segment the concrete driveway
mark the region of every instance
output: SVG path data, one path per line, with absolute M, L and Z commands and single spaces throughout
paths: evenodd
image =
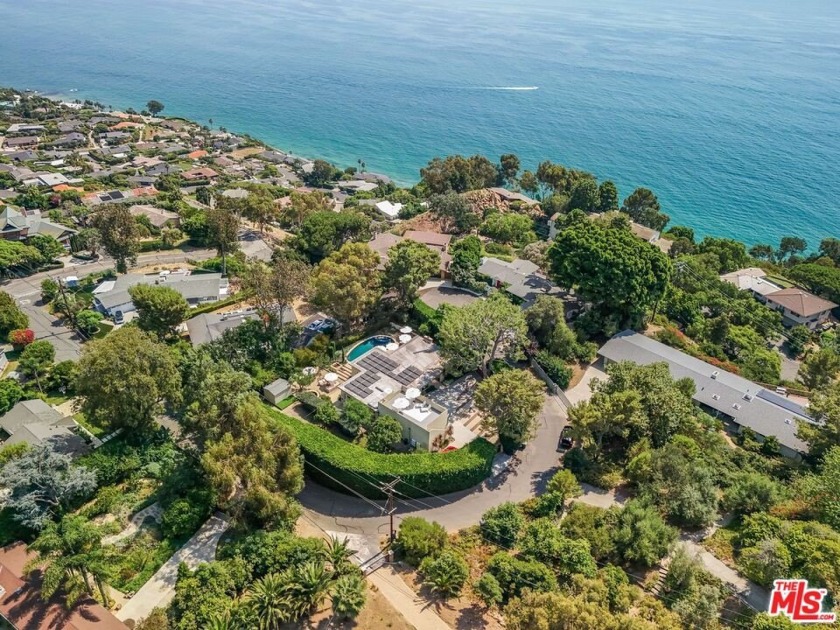
M 161 567 L 115 615 L 121 621 L 133 620 L 137 622 L 146 617 L 157 607 L 165 607 L 174 599 L 179 564 L 183 562 L 191 569 L 195 569 L 199 564 L 214 561 L 219 540 L 229 524 L 227 520 L 219 515 L 212 517 Z
M 584 401 L 588 401 L 592 394 L 590 387 L 591 381 L 596 378 L 603 381 L 608 378 L 603 365 L 603 360 L 600 359 L 588 367 L 584 373 L 582 380 L 572 388 L 565 392 L 566 397 L 571 404 L 574 405 Z

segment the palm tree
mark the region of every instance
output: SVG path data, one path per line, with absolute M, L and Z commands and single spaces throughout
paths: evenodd
M 253 583 L 244 598 L 245 605 L 249 607 L 257 622 L 260 630 L 276 630 L 284 623 L 297 618 L 292 614 L 293 608 L 289 593 L 289 581 L 284 574 L 271 573 L 266 575 Z
M 352 566 L 349 560 L 355 552 L 349 546 L 349 539 L 339 540 L 336 536 L 332 536 L 327 542 L 324 554 L 326 560 L 334 579 L 347 573 L 349 568 Z
M 296 616 L 302 616 L 311 612 L 322 604 L 327 597 L 332 576 L 323 562 L 309 561 L 299 566 L 296 570 L 288 569 L 283 574 L 289 583 L 288 589 L 292 600 L 293 608 L 299 614 Z
M 366 589 L 365 582 L 358 573 L 352 573 L 341 577 L 334 583 L 331 596 L 332 609 L 334 614 L 340 618 L 352 618 L 356 616 L 364 606 L 366 601 Z
M 235 630 L 235 627 L 231 619 L 230 612 L 226 610 L 223 614 L 215 615 L 209 619 L 207 625 L 205 626 L 205 630 Z
M 93 584 L 97 587 L 103 603 L 107 607 L 109 600 L 105 580 L 107 573 L 106 552 L 101 545 L 101 534 L 96 526 L 80 516 L 66 516 L 58 523 L 50 522 L 29 548 L 39 555 L 26 565 L 25 569 L 27 573 L 39 568 L 43 570 L 42 596 L 45 600 L 50 598 L 61 588 L 66 594 L 65 602 L 69 609 L 85 594 L 93 596 Z

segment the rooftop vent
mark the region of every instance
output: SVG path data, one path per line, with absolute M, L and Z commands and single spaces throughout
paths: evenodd
M 719 376 L 719 372 L 720 371 L 716 370 L 712 372 L 711 377 L 711 378 L 715 379 Z
M 718 400 L 720 399 L 720 395 L 718 394 L 713 394 L 712 397 L 714 400 Z
M 741 409 L 741 405 L 737 403 L 736 403 L 732 405 L 735 410 L 739 410 Z
M 745 393 L 743 397 L 743 399 L 749 401 L 753 400 L 754 396 L 754 395 L 749 393 Z
M 789 425 L 793 424 L 793 420 L 790 418 L 786 418 L 785 421 L 785 423 Z

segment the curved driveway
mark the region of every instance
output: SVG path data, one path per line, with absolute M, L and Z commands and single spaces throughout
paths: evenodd
M 560 467 L 557 447 L 561 431 L 567 420 L 565 409 L 555 396 L 547 396 L 539 417 L 536 437 L 519 454 L 522 463 L 501 481 L 490 479 L 471 489 L 435 498 L 401 499 L 398 495 L 396 518 L 414 515 L 439 522 L 450 532 L 478 523 L 482 514 L 493 507 L 507 501 L 521 502 L 543 490 L 547 482 Z M 355 496 L 345 495 L 309 481 L 299 498 L 310 518 L 326 529 L 361 534 L 371 536 L 388 535 L 388 519 L 384 513 L 384 502 L 363 500 Z

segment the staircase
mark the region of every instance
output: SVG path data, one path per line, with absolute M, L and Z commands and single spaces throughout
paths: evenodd
M 333 364 L 330 369 L 334 372 L 339 375 L 341 382 L 345 381 L 352 377 L 356 372 L 356 370 L 351 364 L 347 363 L 343 363 L 339 364 Z

